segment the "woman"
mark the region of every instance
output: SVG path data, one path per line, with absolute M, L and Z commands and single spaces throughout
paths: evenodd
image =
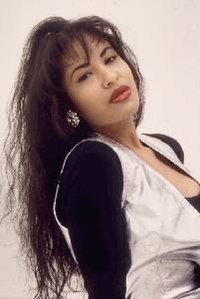
M 137 128 L 142 119 L 144 106 L 143 81 L 135 56 L 128 46 L 123 42 L 119 31 L 115 26 L 106 20 L 96 16 L 92 16 L 70 21 L 60 18 L 49 18 L 38 24 L 32 31 L 25 47 L 21 66 L 11 106 L 10 125 L 11 135 L 7 142 L 7 162 L 13 176 L 8 195 L 11 209 L 14 203 L 13 193 L 19 198 L 20 228 L 19 232 L 22 242 L 22 249 L 26 252 L 29 265 L 36 277 L 37 287 L 35 298 L 61 298 L 66 285 L 71 286 L 72 279 L 75 274 L 84 279 L 84 286 L 90 299 L 104 298 L 140 298 L 200 298 L 200 281 L 198 273 L 200 261 L 200 233 L 195 229 L 200 223 L 200 184 L 183 164 L 184 154 L 180 144 L 174 138 L 161 134 L 138 134 Z

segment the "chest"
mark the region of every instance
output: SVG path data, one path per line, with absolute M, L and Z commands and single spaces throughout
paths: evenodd
M 185 172 L 173 163 L 163 156 L 161 155 L 157 152 L 156 153 L 152 150 L 150 150 L 146 155 L 141 158 L 151 167 L 160 174 L 176 188 L 185 197 L 192 197 L 198 195 L 200 192 L 200 186 L 197 181 L 196 181 Z

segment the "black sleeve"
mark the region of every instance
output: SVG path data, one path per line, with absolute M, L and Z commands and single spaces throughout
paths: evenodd
M 121 164 L 119 158 L 112 148 L 98 141 L 86 141 L 79 145 L 71 154 L 65 167 L 60 187 L 60 197 L 57 203 L 59 216 L 63 224 L 68 227 L 74 251 L 79 263 L 80 269 L 84 279 L 85 287 L 89 295 L 89 299 L 125 299 L 126 284 L 125 286 L 126 276 L 129 265 L 129 254 L 125 215 L 121 205 L 123 185 L 123 178 Z
M 168 144 L 174 151 L 181 162 L 184 163 L 184 152 L 179 142 L 174 138 L 170 136 L 163 134 L 157 133 L 153 133 L 155 134 L 145 134 L 143 135 L 147 135 L 155 137 L 160 139 L 164 142 Z

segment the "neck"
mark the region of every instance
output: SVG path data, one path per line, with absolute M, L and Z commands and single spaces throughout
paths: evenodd
M 141 151 L 144 147 L 141 142 L 139 138 L 134 124 L 132 120 L 131 118 L 131 120 L 124 122 L 117 123 L 104 126 L 100 126 L 95 128 L 97 132 L 115 140 L 125 146 L 135 151 Z

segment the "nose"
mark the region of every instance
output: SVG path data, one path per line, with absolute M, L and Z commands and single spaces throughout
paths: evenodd
M 103 77 L 103 84 L 104 88 L 109 88 L 109 87 L 114 85 L 117 81 L 118 80 L 118 76 L 117 72 L 114 71 L 109 69 L 108 69 L 104 70 L 104 71 L 102 75 Z

